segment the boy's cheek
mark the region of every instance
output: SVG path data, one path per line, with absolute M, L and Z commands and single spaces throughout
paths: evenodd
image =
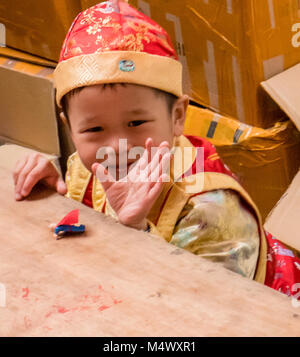
M 97 149 L 94 148 L 89 146 L 90 145 L 85 145 L 81 143 L 80 145 L 76 145 L 76 143 L 74 143 L 75 146 L 79 156 L 82 162 L 87 169 L 91 172 L 92 172 L 92 165 L 97 161 L 96 158 Z
M 83 157 L 79 155 L 81 160 L 83 164 L 86 168 L 88 170 L 91 172 L 92 172 L 92 165 L 96 162 L 94 161 L 89 158 L 87 158 L 83 156 Z

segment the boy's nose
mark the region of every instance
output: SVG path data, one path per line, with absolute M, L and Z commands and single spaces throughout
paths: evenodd
M 141 157 L 144 151 L 144 148 L 140 146 L 134 145 L 131 141 L 126 138 L 123 138 L 117 137 L 112 139 L 111 139 L 109 143 L 110 150 L 108 151 L 113 151 L 113 152 L 115 156 L 117 165 L 123 166 L 126 162 L 126 165 L 131 164 Z
M 128 142 L 126 138 L 121 138 L 117 137 L 112 139 L 111 138 L 109 145 L 114 152 L 117 158 L 118 157 L 127 154 L 128 150 Z

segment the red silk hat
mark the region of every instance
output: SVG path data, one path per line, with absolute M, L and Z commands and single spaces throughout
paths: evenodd
M 64 95 L 76 88 L 91 85 L 109 83 L 132 83 L 156 88 L 178 96 L 182 96 L 182 66 L 173 47 L 168 34 L 162 27 L 146 16 L 123 1 L 115 0 L 110 0 L 98 4 L 80 13 L 75 19 L 67 35 L 62 48 L 59 62 L 54 73 L 54 83 L 57 90 L 57 103 L 61 107 L 61 100 Z

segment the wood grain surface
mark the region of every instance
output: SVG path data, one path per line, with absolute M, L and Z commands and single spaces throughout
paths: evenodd
M 300 336 L 300 308 L 293 307 L 291 299 L 262 285 L 226 270 L 217 264 L 209 262 L 164 242 L 161 238 L 123 226 L 113 220 L 79 203 L 61 196 L 42 186 L 36 187 L 28 199 L 17 203 L 14 199 L 11 170 L 0 162 L 0 234 L 1 238 L 0 259 L 0 286 L 6 290 L 6 306 L 0 307 L 0 336 Z M 80 222 L 86 225 L 86 233 L 82 236 L 55 240 L 48 227 L 51 222 L 58 222 L 67 212 L 78 207 Z

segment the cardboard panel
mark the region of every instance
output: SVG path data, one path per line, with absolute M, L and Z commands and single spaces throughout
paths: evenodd
M 261 83 L 262 86 L 268 93 L 280 106 L 291 119 L 295 124 L 300 131 L 300 128 L 300 68 L 300 64 L 297 65 L 273 77 L 268 80 Z
M 31 148 L 45 154 L 52 154 L 60 158 L 60 165 L 64 175 L 66 168 L 66 162 L 69 155 L 75 151 L 75 148 L 68 129 L 60 120 L 54 99 L 53 76 L 53 70 L 52 63 L 46 60 L 42 60 L 35 56 L 30 56 L 19 51 L 4 48 L 0 50 L 0 61 L 1 79 L 0 83 L 1 93 L 0 101 L 2 112 L 0 119 L 0 145 L 8 142 Z
M 299 236 L 300 226 L 300 172 L 299 172 L 294 179 L 292 183 L 288 189 L 274 208 L 268 217 L 265 224 L 265 229 L 280 240 L 284 242 L 294 248 L 300 251 L 300 240 Z
M 21 63 L 22 70 L 16 70 L 18 63 L 13 60 L 5 60 L 0 67 L 0 106 L 1 110 L 0 129 L 0 135 L 10 141 L 35 149 L 39 151 L 60 156 L 60 150 L 56 117 L 53 85 L 50 79 L 43 77 L 44 68 L 37 66 Z M 24 73 L 24 69 L 30 69 L 33 73 Z
M 20 60 L 24 62 L 26 62 L 43 66 L 54 68 L 56 67 L 57 63 L 52 61 L 47 60 L 43 58 L 31 55 L 20 51 L 5 47 L 0 47 L 0 56 Z

